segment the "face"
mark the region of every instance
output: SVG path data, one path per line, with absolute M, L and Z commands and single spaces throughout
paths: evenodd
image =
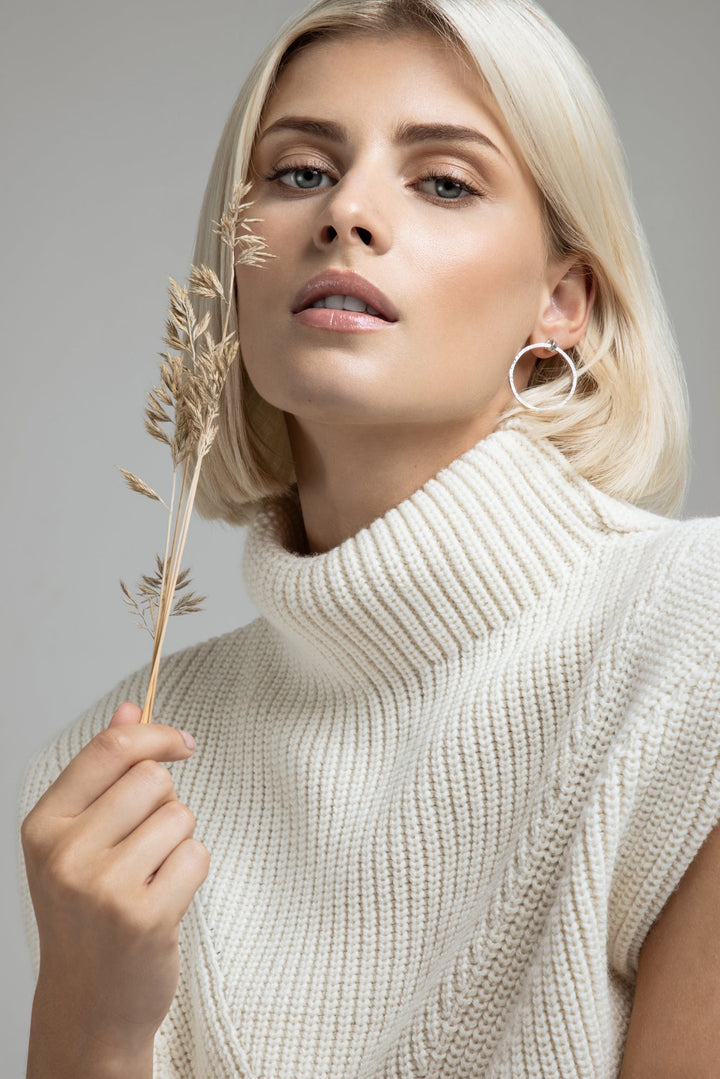
M 237 290 L 240 347 L 248 373 L 259 395 L 303 424 L 474 424 L 481 438 L 511 400 L 507 377 L 515 352 L 534 340 L 539 317 L 550 301 L 549 271 L 539 194 L 501 121 L 487 101 L 478 78 L 435 36 L 415 31 L 395 38 L 349 34 L 314 44 L 291 58 L 265 108 L 252 163 L 255 228 L 276 257 L 260 267 L 238 267 Z M 320 275 L 319 294 L 356 298 L 330 301 L 350 308 L 363 299 L 386 316 L 297 307 L 319 299 L 304 286 Z M 333 282 L 333 273 L 356 274 L 382 293 L 382 302 L 356 295 L 364 289 L 357 277 Z

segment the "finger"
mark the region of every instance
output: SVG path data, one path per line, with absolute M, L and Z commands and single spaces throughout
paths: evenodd
M 71 836 L 74 829 L 82 833 L 82 845 L 91 858 L 95 852 L 107 850 L 119 844 L 165 803 L 177 800 L 172 778 L 168 769 L 162 764 L 154 760 L 144 759 L 134 765 L 86 809 L 75 817 L 67 834 Z
M 193 835 L 195 824 L 194 816 L 187 806 L 176 799 L 164 804 L 142 823 L 122 842 L 113 850 L 113 863 L 121 881 L 135 881 L 137 887 L 144 885 L 156 873 L 179 844 Z
M 178 845 L 164 861 L 147 887 L 147 895 L 165 906 L 167 915 L 173 924 L 177 924 L 186 912 L 195 893 L 209 873 L 210 857 L 209 853 L 202 843 L 194 838 L 188 838 Z
M 127 726 L 139 723 L 142 715 L 142 711 L 135 703 L 128 701 L 124 701 L 118 708 L 112 718 L 109 725 L 110 727 L 119 726 Z
M 97 734 L 72 760 L 38 802 L 36 810 L 40 813 L 58 817 L 74 817 L 80 814 L 131 768 L 141 760 L 176 761 L 187 759 L 193 751 L 194 743 L 191 737 L 192 748 L 186 743 L 183 731 L 159 723 L 111 726 Z

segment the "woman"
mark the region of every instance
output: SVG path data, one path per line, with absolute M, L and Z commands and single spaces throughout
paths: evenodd
M 631 205 L 614 135 L 596 88 L 571 46 L 539 10 L 521 0 L 323 0 L 286 27 L 252 72 L 224 131 L 201 214 L 197 258 L 233 280 L 210 228 L 238 177 L 250 177 L 256 226 L 276 258 L 262 267 L 238 266 L 235 295 L 242 368 L 226 393 L 222 427 L 202 483 L 204 513 L 250 524 L 245 574 L 262 617 L 250 626 L 166 660 L 155 726 L 137 725 L 145 671 L 128 679 L 31 764 L 25 783 L 23 841 L 40 946 L 28 1070 L 30 1076 L 460 1077 L 707 1075 L 719 1058 L 716 940 L 720 835 L 717 522 L 668 520 L 684 485 L 684 403 L 671 337 Z

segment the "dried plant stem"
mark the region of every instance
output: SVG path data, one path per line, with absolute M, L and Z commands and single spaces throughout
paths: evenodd
M 161 590 L 161 605 L 158 612 L 149 683 L 140 722 L 145 723 L 151 722 L 157 686 L 161 655 L 185 546 L 203 458 L 198 457 L 188 491 L 187 482 L 190 464 L 189 459 L 184 462 L 182 484 L 171 550 L 165 557 Z
M 149 392 L 144 422 L 149 435 L 170 447 L 173 464 L 172 492 L 169 506 L 151 487 L 134 474 L 121 469 L 130 489 L 165 506 L 169 513 L 163 558 L 156 557 L 156 573 L 143 576 L 135 594 L 121 581 L 125 601 L 154 638 L 149 683 L 140 722 L 151 722 L 157 687 L 161 656 L 170 615 L 197 611 L 202 598 L 188 592 L 189 572 L 180 570 L 203 461 L 216 437 L 221 395 L 228 371 L 240 352 L 236 337 L 229 329 L 234 292 L 235 266 L 240 263 L 259 267 L 270 255 L 263 238 L 252 233 L 247 212 L 250 183 L 237 182 L 215 232 L 232 253 L 233 270 L 227 293 L 215 272 L 206 265 L 192 266 L 187 287 L 181 287 L 170 277 L 170 302 L 165 341 L 171 351 L 163 354 L 160 382 Z M 220 340 L 215 340 L 209 329 L 213 317 L 209 309 L 198 319 L 191 299 L 193 295 L 205 297 L 215 305 L 216 325 L 223 324 Z M 172 435 L 167 433 L 165 425 L 172 425 Z

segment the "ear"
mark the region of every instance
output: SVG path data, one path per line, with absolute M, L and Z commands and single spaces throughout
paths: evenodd
M 579 342 L 587 329 L 596 293 L 596 283 L 592 270 L 575 255 L 558 264 L 554 264 L 548 268 L 547 284 L 544 292 L 540 311 L 533 331 L 534 335 L 527 344 L 554 339 L 562 349 L 567 350 Z

